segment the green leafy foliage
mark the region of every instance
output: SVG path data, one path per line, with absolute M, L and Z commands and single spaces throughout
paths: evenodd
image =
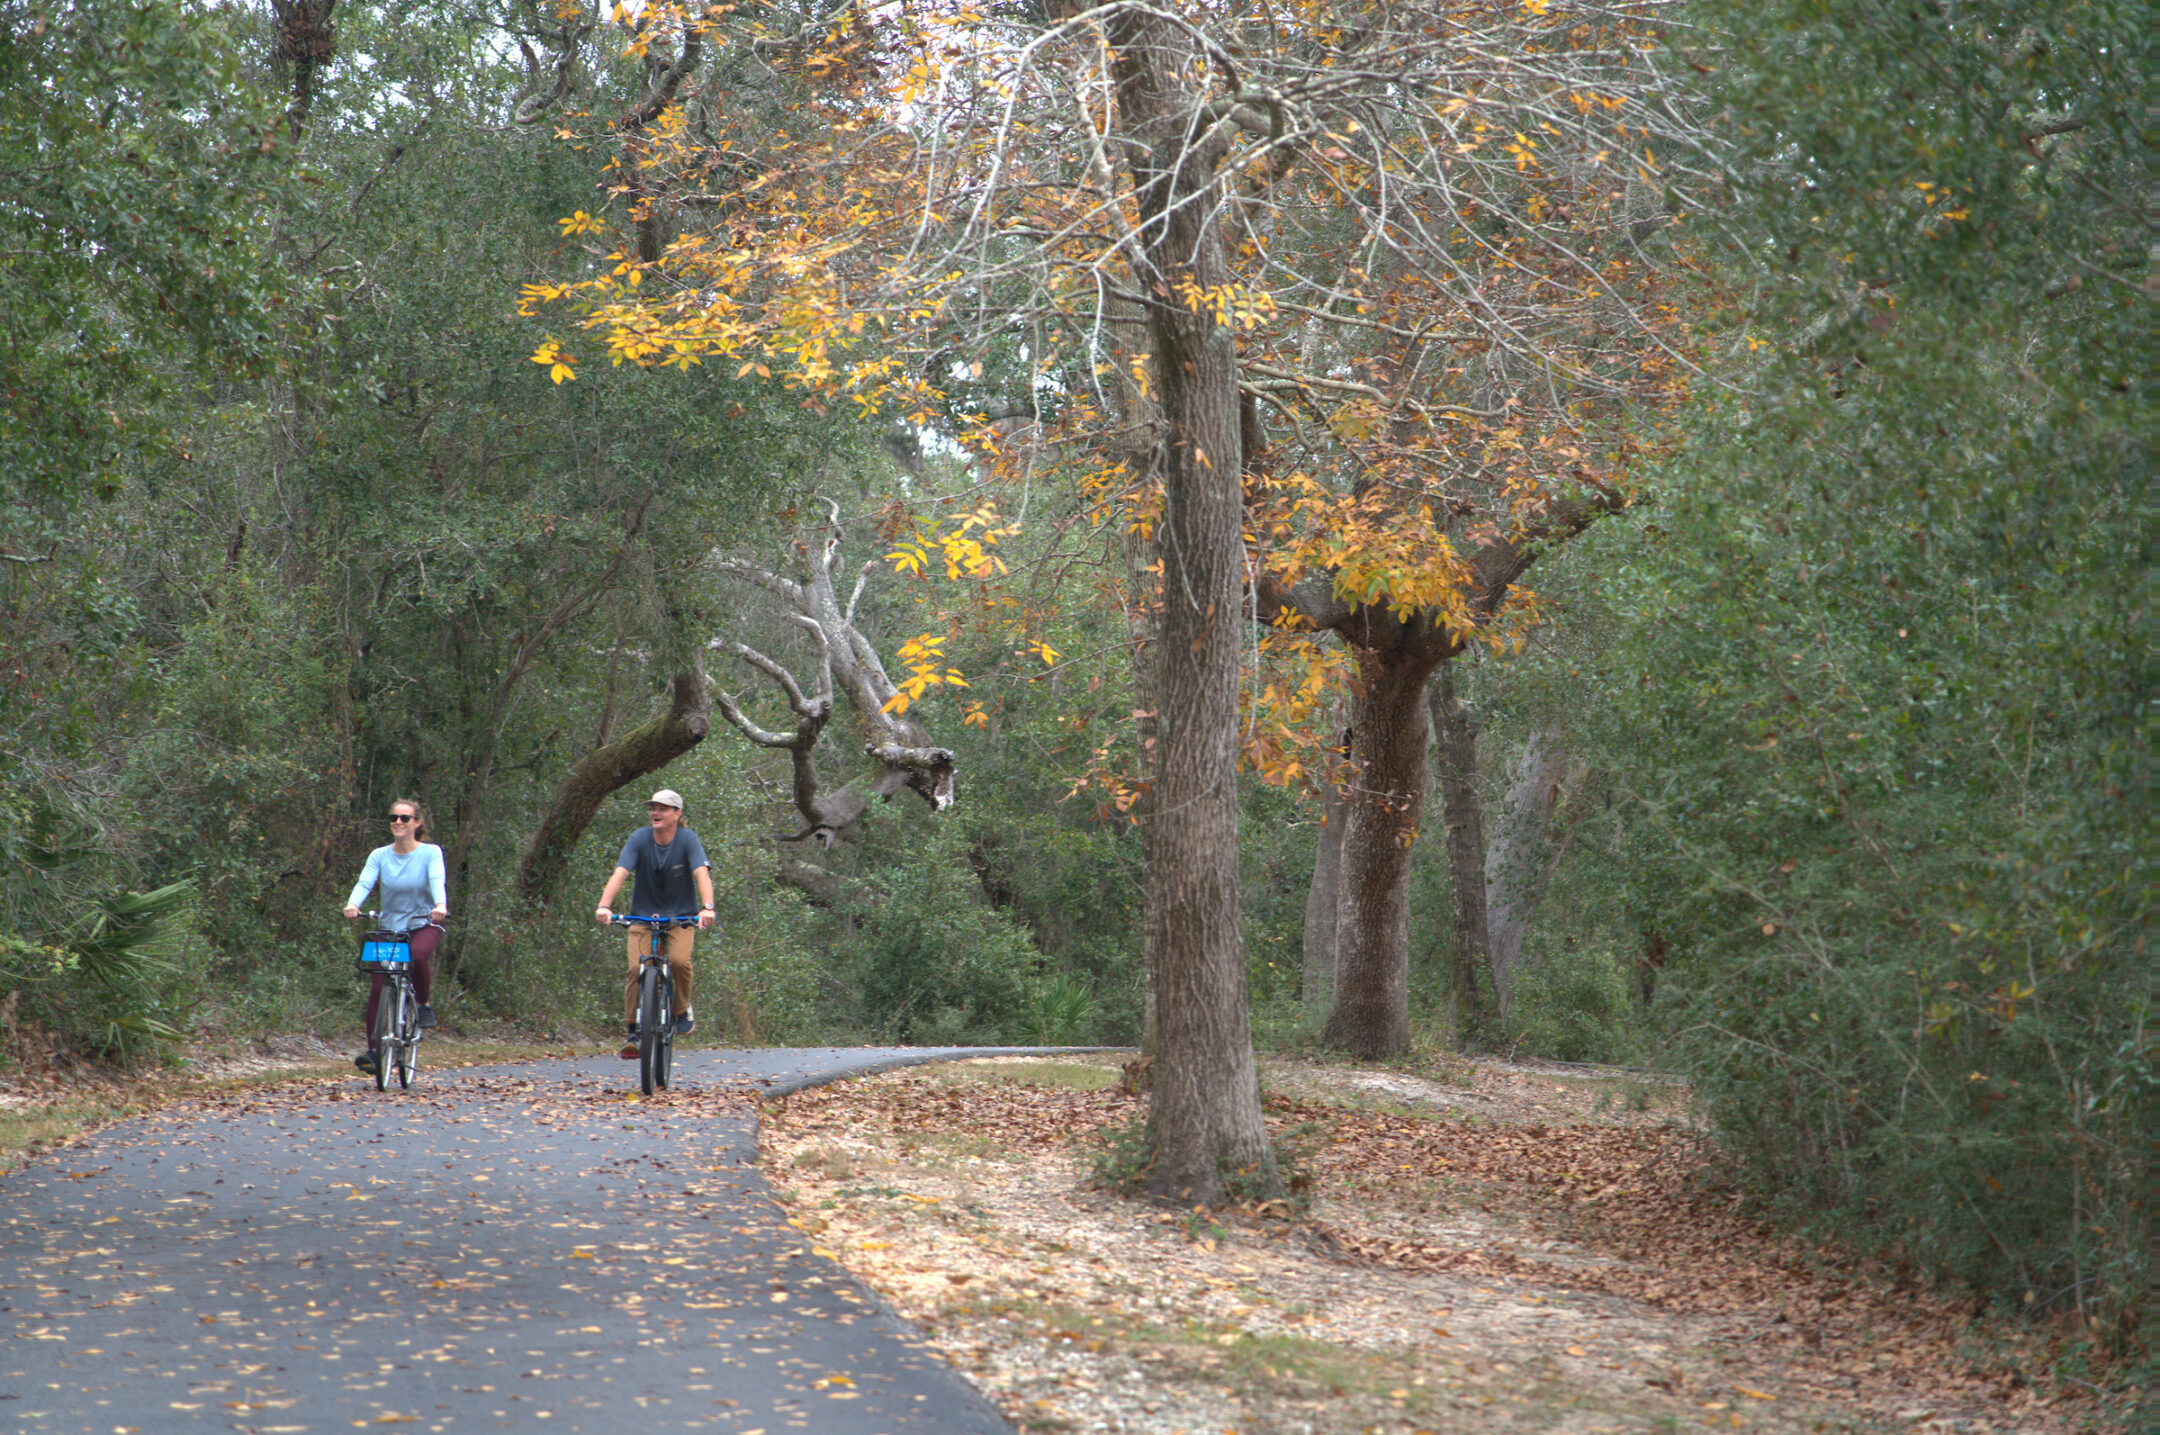
M 1604 945 L 1580 945 L 1557 950 L 1525 963 L 1516 976 L 1508 1017 L 1506 1040 L 1511 1051 L 1552 1060 L 1595 1063 L 1624 1063 L 1637 1057 L 1640 1035 L 1630 962 Z
M 158 0 L 11 0 L 0 8 L 0 182 L 0 351 L 0 543 L 22 557 L 56 537 L 66 507 L 86 490 L 113 492 L 122 462 L 166 437 L 152 403 L 176 376 L 175 359 L 193 359 L 209 371 L 240 371 L 268 354 L 277 274 L 262 262 L 271 214 L 270 196 L 287 182 L 284 152 L 266 101 L 242 79 L 235 13 Z
M 1732 271 L 1751 294 L 1728 372 L 1741 391 L 1702 405 L 1687 442 L 1663 465 L 1655 506 L 1581 555 L 1617 640 L 1580 664 L 1602 741 L 1632 801 L 1623 831 L 1593 856 L 1641 945 L 1668 1045 L 1757 1189 L 1787 1210 L 1878 1245 L 1915 1271 L 1967 1280 L 2015 1309 L 2075 1312 L 2119 1348 L 2134 1341 L 2149 1278 L 2142 1177 L 2152 1077 L 2143 714 L 2149 342 L 2138 232 L 2134 13 L 2107 6 L 1805 4 L 1706 10 L 1735 45 L 1718 79 L 1740 138 Z
M 96 896 L 73 909 L 54 903 L 51 927 L 27 936 L 0 933 L 0 980 L 10 989 L 4 1013 L 11 1036 L 30 1026 L 60 1035 L 89 1056 L 127 1060 L 184 1038 L 200 995 L 204 950 L 193 924 L 195 891 L 191 882 L 179 882 L 145 893 Z
M 844 989 L 849 1024 L 878 1038 L 915 1044 L 999 1044 L 1019 1041 L 1031 1010 L 1042 958 L 1026 928 L 988 901 L 966 861 L 957 828 L 940 827 L 916 835 L 906 859 L 868 874 L 863 882 L 873 892 L 847 943 L 835 952 L 835 977 Z
M 98 499 L 113 499 L 132 466 L 172 447 L 179 405 L 209 380 L 258 372 L 269 353 L 282 286 L 264 258 L 274 204 L 292 178 L 266 102 L 241 73 L 238 13 L 142 0 L 137 3 L 0 3 L 0 260 L 0 653 L 0 915 L 6 922 L 4 967 L 23 1016 L 92 1054 L 125 1055 L 152 1048 L 185 1021 L 174 981 L 182 915 L 152 917 L 122 893 L 141 880 L 140 850 L 125 837 L 133 814 L 103 746 L 113 724 L 141 723 L 152 707 L 139 588 L 82 535 L 101 526 Z M 179 888 L 164 887 L 153 907 L 180 903 Z

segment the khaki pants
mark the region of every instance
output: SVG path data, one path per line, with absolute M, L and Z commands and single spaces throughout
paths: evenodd
M 664 950 L 668 959 L 673 991 L 673 1012 L 678 1016 L 690 1009 L 693 977 L 692 952 L 695 927 L 673 926 L 665 929 Z M 628 972 L 626 1002 L 626 1021 L 633 1025 L 638 1019 L 638 1002 L 642 964 L 651 951 L 651 927 L 641 922 L 628 927 Z

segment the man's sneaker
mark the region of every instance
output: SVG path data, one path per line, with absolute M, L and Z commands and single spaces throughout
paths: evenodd
M 354 1060 L 355 1066 L 363 1072 L 371 1075 L 376 1072 L 378 1065 L 378 1058 L 376 1052 L 371 1049 L 359 1053 Z
M 675 1033 L 679 1035 L 688 1035 L 694 1031 L 695 1023 L 694 1016 L 691 1010 L 687 1009 L 675 1017 L 673 1025 Z
M 634 1043 L 625 1045 L 619 1052 L 620 1058 L 626 1060 L 637 1060 L 640 1055 L 639 1048 Z
M 421 1004 L 418 1011 L 417 1024 L 419 1029 L 430 1029 L 437 1026 L 437 1020 L 433 1007 L 428 1004 Z

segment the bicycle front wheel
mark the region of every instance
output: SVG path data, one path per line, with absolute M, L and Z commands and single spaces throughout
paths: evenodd
M 398 1047 L 397 1077 L 401 1091 L 410 1088 L 416 1069 L 418 1036 L 417 1021 L 417 999 L 410 985 L 401 981 L 398 985 L 399 994 Z
M 657 968 L 648 964 L 642 971 L 639 1010 L 640 1014 L 638 1044 L 641 1091 L 650 1096 L 658 1085 L 664 1085 L 664 1073 L 661 1068 L 664 1050 L 660 1028 L 665 1013 Z
M 376 1057 L 374 1077 L 378 1091 L 387 1091 L 389 1082 L 389 1068 L 395 1056 L 395 1044 L 397 995 L 393 985 L 386 983 L 378 1001 L 371 1043 Z

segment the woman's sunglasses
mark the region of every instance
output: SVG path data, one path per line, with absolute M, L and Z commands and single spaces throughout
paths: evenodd
M 417 816 L 412 814 L 390 814 L 388 820 L 394 823 L 414 822 L 418 820 Z

